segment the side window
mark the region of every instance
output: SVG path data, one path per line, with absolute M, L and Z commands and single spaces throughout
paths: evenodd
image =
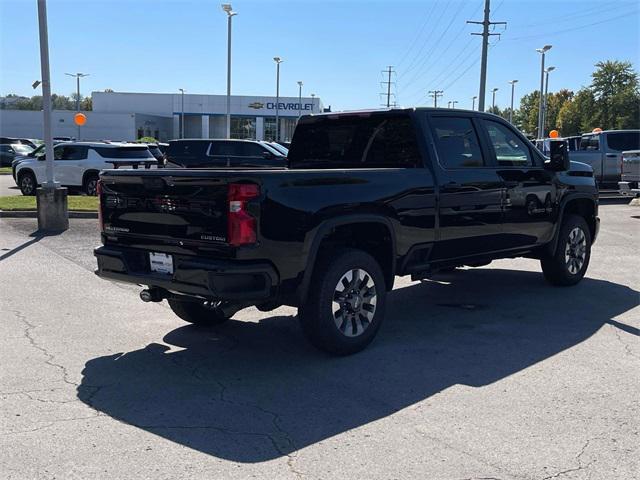
M 13 149 L 8 145 L 0 145 L 0 153 L 12 153 L 13 151 Z
M 455 117 L 433 116 L 430 121 L 435 139 L 436 148 L 441 165 L 445 168 L 450 169 L 476 167 L 481 167 L 485 165 L 480 146 L 477 133 L 470 118 Z
M 257 144 L 253 143 L 242 143 L 241 151 L 243 156 L 258 157 L 262 157 L 267 150 L 261 146 Z
M 231 142 L 220 141 L 216 142 L 213 142 L 209 151 L 209 155 L 220 156 L 241 156 L 240 150 L 237 146 L 236 142 Z
M 57 148 L 55 151 L 54 158 L 57 160 L 82 160 L 87 158 L 87 152 L 88 148 L 83 146 L 66 146 L 58 150 L 60 151 L 59 155 Z
M 497 122 L 486 120 L 482 120 L 487 130 L 490 142 L 495 153 L 498 166 L 514 166 L 518 167 L 533 166 L 533 164 L 530 150 L 523 140 L 514 132 L 509 128 Z
M 580 145 L 580 150 L 585 151 L 596 151 L 600 150 L 599 135 L 591 135 L 589 136 L 585 136 L 581 138 Z
M 420 156 L 415 131 L 411 119 L 406 117 L 396 118 L 392 117 L 385 120 L 375 128 L 368 142 L 368 146 L 363 153 L 365 165 L 373 167 L 396 167 L 413 168 L 420 164 Z

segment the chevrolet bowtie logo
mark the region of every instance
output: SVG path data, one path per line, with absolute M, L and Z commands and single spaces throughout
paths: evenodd
M 260 109 L 264 107 L 264 104 L 260 102 L 254 102 L 248 105 L 251 108 L 256 109 Z

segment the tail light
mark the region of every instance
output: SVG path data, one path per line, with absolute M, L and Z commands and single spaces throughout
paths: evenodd
M 102 233 L 104 230 L 104 223 L 102 211 L 102 197 L 103 189 L 102 180 L 98 180 L 96 187 L 96 194 L 98 198 L 98 218 L 99 228 Z
M 248 201 L 259 196 L 260 192 L 259 186 L 254 184 L 229 184 L 228 197 L 229 210 L 228 217 L 228 243 L 233 246 L 237 246 L 256 243 L 256 219 L 248 213 L 246 207 Z

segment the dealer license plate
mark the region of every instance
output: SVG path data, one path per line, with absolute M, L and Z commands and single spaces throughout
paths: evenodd
M 172 256 L 167 254 L 150 252 L 149 254 L 150 262 L 150 268 L 152 272 L 167 274 L 173 274 L 173 260 Z

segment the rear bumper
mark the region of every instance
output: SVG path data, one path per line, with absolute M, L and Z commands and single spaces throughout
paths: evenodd
M 93 254 L 97 257 L 98 268 L 95 273 L 102 278 L 122 282 L 161 288 L 182 294 L 199 296 L 215 300 L 242 301 L 261 301 L 275 296 L 279 278 L 274 267 L 266 262 L 245 262 L 222 260 L 212 260 L 208 258 L 173 255 L 174 274 L 151 273 L 149 265 L 149 250 L 103 246 L 95 249 Z

